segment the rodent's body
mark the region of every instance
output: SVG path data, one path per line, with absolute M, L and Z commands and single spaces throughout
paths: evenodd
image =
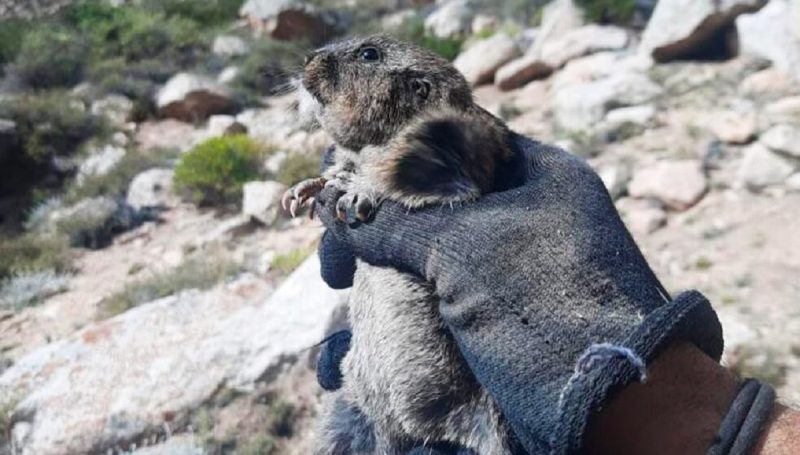
M 326 181 L 345 192 L 336 205 L 341 218 L 367 220 L 383 199 L 395 200 L 411 208 L 472 200 L 493 189 L 496 169 L 510 155 L 506 125 L 475 104 L 468 83 L 448 62 L 424 49 L 383 37 L 371 37 L 338 43 L 319 50 L 307 58 L 300 94 L 300 110 L 310 114 L 337 143 L 335 163 L 323 174 L 324 179 L 301 183 L 288 194 L 301 204 Z M 475 380 L 439 316 L 437 297 L 424 282 L 395 270 L 358 263 L 349 312 L 353 333 L 352 346 L 342 364 L 343 386 L 334 402 L 360 411 L 374 432 L 374 453 L 398 453 L 420 443 L 454 443 L 484 455 L 507 453 L 506 428 L 493 401 Z M 332 406 L 323 418 L 323 433 L 318 453 L 360 453 L 341 439 L 346 432 L 335 420 L 342 410 Z

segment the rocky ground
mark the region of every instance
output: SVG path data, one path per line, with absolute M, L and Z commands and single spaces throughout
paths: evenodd
M 511 27 L 499 17 L 476 13 L 468 2 L 453 0 L 424 8 L 427 33 L 440 37 L 469 36 L 455 64 L 475 86 L 476 99 L 517 131 L 560 146 L 587 159 L 603 178 L 623 217 L 654 270 L 671 292 L 697 288 L 711 300 L 723 323 L 726 345 L 723 362 L 743 376 L 757 376 L 775 385 L 781 400 L 800 406 L 800 122 L 800 1 L 693 1 L 690 10 L 679 0 L 661 0 L 645 28 L 589 24 L 571 0 L 557 0 L 546 7 L 537 28 Z M 180 199 L 172 187 L 172 160 L 132 178 L 124 203 L 113 199 L 109 214 L 124 206 L 139 210 L 157 208 L 157 215 L 117 232 L 104 248 L 73 249 L 75 272 L 36 305 L 0 309 L 0 453 L 48 454 L 83 453 L 199 454 L 204 453 L 307 453 L 314 436 L 313 420 L 322 399 L 312 371 L 318 342 L 342 324 L 346 294 L 328 289 L 320 279 L 314 248 L 322 230 L 317 221 L 289 218 L 276 204 L 284 184 L 265 179 L 245 186 L 239 210 L 199 208 Z M 309 131 L 295 119 L 292 94 L 267 97 L 263 106 L 231 113 L 224 73 L 237 71 L 230 67 L 215 75 L 176 74 L 158 94 L 159 118 L 129 123 L 130 99 L 107 97 L 89 106 L 119 124 L 118 134 L 79 165 L 86 176 L 110 172 L 126 153 L 171 149 L 179 155 L 205 140 L 242 127 L 252 139 L 278 147 L 263 166 L 275 170 L 296 155 L 316 158 L 329 141 L 321 131 Z M 311 26 L 330 17 L 284 2 L 250 1 L 241 9 L 249 28 L 286 40 L 303 31 L 281 28 L 280 12 L 307 15 Z M 246 40 L 228 36 L 214 43 L 215 53 L 249 53 Z M 79 209 L 60 207 L 46 219 L 66 217 Z M 0 118 L 0 143 L 14 128 Z M 91 212 L 110 203 L 92 199 Z M 738 37 L 738 49 L 730 46 L 730 36 Z M 386 14 L 385 24 L 400 16 Z

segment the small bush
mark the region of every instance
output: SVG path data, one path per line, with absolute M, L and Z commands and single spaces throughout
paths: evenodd
M 190 19 L 205 27 L 211 27 L 223 25 L 236 21 L 239 17 L 239 10 L 244 0 L 146 0 L 144 4 L 146 8 L 153 10 L 161 10 L 168 16 L 176 16 Z
M 624 24 L 630 22 L 636 11 L 636 0 L 578 0 L 576 3 L 584 9 L 586 19 L 591 22 L 604 23 L 615 23 Z
M 99 136 L 106 132 L 106 125 L 102 118 L 91 114 L 80 100 L 62 91 L 48 91 L 24 96 L 0 103 L 0 117 L 9 118 L 16 122 L 26 159 L 38 163 L 46 163 L 54 156 L 67 156 L 73 154 L 81 143 L 92 137 Z
M 21 43 L 24 41 L 25 34 L 30 29 L 30 24 L 21 20 L 5 19 L 0 22 L 0 67 L 6 64 L 14 61 L 19 52 Z M 0 74 L 4 74 L 1 70 Z
M 304 51 L 303 46 L 293 43 L 268 39 L 264 39 L 257 42 L 252 50 L 245 58 L 241 65 L 239 73 L 234 82 L 235 88 L 246 93 L 263 96 L 276 94 L 287 87 L 289 76 L 293 70 L 300 68 Z
M 21 274 L 52 270 L 58 273 L 65 273 L 71 270 L 71 254 L 69 248 L 69 240 L 61 235 L 29 233 L 17 237 L 0 239 L 0 279 L 4 279 L 16 274 Z
M 253 141 L 245 135 L 235 135 L 210 139 L 182 155 L 176 167 L 174 181 L 176 190 L 183 193 L 191 200 L 200 204 L 221 204 L 240 201 L 242 187 L 245 183 L 259 178 L 264 160 L 271 150 Z
M 8 309 L 16 311 L 29 306 L 34 305 L 52 296 L 62 292 L 68 289 L 69 278 L 65 275 L 56 273 L 54 270 L 46 270 L 42 271 L 15 275 L 4 280 L 0 286 L 0 309 Z
M 84 69 L 87 62 L 88 48 L 87 43 L 81 35 L 63 27 L 50 25 L 38 27 L 25 34 L 15 60 L 15 69 L 23 81 L 32 87 L 39 88 L 64 87 L 74 85 L 82 80 Z
M 126 285 L 122 291 L 103 300 L 100 304 L 104 314 L 109 317 L 122 313 L 141 304 L 146 303 L 190 289 L 208 289 L 240 272 L 240 267 L 226 260 L 215 257 L 204 260 L 198 259 L 189 259 L 174 269 L 159 273 L 148 278 Z
M 290 153 L 281 164 L 276 177 L 278 181 L 288 186 L 295 184 L 303 180 L 319 176 L 320 172 L 320 164 L 321 160 L 318 156 L 299 153 Z

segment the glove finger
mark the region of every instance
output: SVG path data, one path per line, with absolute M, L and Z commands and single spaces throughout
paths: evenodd
M 341 361 L 350 349 L 352 334 L 347 329 L 330 335 L 323 343 L 317 365 L 317 376 L 318 382 L 323 389 L 329 391 L 334 391 L 339 389 L 342 385 Z

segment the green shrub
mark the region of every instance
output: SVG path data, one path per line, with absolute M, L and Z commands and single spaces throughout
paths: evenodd
M 211 27 L 223 25 L 236 21 L 239 17 L 239 10 L 244 0 L 145 0 L 144 5 L 147 9 L 163 11 L 168 16 L 176 16 L 190 19 L 206 27 Z
M 182 155 L 176 167 L 174 179 L 176 190 L 183 193 L 188 199 L 196 203 L 210 205 L 238 202 L 241 198 L 241 191 L 244 184 L 260 177 L 264 159 L 270 153 L 269 149 L 255 142 L 245 135 L 235 135 L 210 139 Z
M 240 267 L 224 259 L 216 257 L 202 259 L 190 259 L 173 269 L 155 274 L 148 278 L 128 284 L 122 291 L 101 301 L 100 306 L 104 315 L 110 317 L 124 312 L 141 304 L 146 303 L 190 289 L 208 289 L 240 272 Z
M 0 22 L 0 67 L 15 60 L 25 36 L 31 25 L 25 21 L 10 19 L 5 19 Z
M 80 34 L 66 28 L 52 25 L 45 25 L 34 29 L 25 34 L 16 58 L 14 67 L 23 81 L 32 87 L 37 88 L 64 87 L 73 85 L 81 81 L 87 60 L 88 47 L 86 42 Z
M 288 186 L 298 183 L 303 180 L 319 176 L 321 158 L 318 156 L 299 153 L 290 153 L 282 163 L 276 176 L 276 180 Z
M 289 274 L 302 264 L 304 260 L 312 254 L 313 249 L 309 248 L 296 248 L 287 253 L 275 256 L 270 265 L 271 269 L 276 270 L 284 274 Z
M 247 55 L 242 63 L 234 84 L 237 89 L 263 96 L 275 94 L 285 87 L 288 82 L 288 76 L 292 70 L 300 67 L 304 50 L 302 46 L 294 43 L 269 39 L 264 39 L 256 42 L 251 52 Z
M 12 238 L 0 238 L 0 279 L 4 279 L 16 274 L 33 273 L 48 270 L 52 270 L 58 273 L 64 273 L 70 271 L 72 258 L 69 248 L 69 239 L 64 236 L 47 234 L 30 233 Z
M 586 19 L 591 22 L 606 23 L 618 23 L 622 24 L 627 23 L 633 18 L 635 11 L 635 0 L 578 0 L 577 4 L 583 8 L 585 13 Z
M 60 90 L 27 95 L 0 103 L 0 117 L 10 118 L 15 121 L 22 140 L 23 148 L 26 158 L 35 162 L 46 163 L 53 156 L 68 156 L 74 153 L 80 144 L 86 140 L 106 132 L 105 124 L 103 118 L 90 114 L 81 101 Z

